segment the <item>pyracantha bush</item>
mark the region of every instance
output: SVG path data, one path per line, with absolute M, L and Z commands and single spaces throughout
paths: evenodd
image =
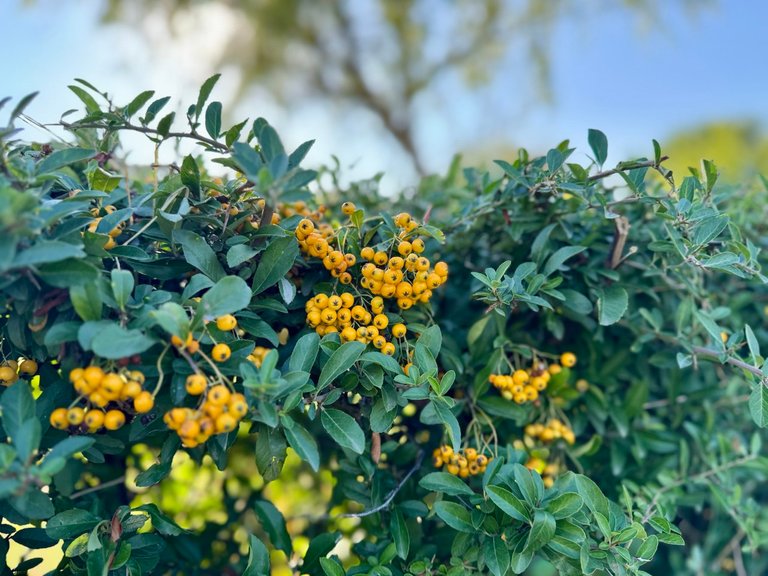
M 711 161 L 681 178 L 664 168 L 665 157 L 655 141 L 652 156 L 604 168 L 609 143 L 600 131 L 588 132 L 590 162 L 575 163 L 567 140 L 538 158 L 524 151 L 489 170 L 451 168 L 447 176 L 426 178 L 411 195 L 382 198 L 375 179 L 344 185 L 335 167 L 314 171 L 301 166 L 311 141 L 289 151 L 264 118 L 223 128 L 221 103 L 209 101 L 215 75 L 185 112 L 185 130 L 166 109 L 169 99 L 145 91 L 123 106 L 82 80 L 71 88 L 85 106 L 84 117 L 60 122 L 68 141 L 38 144 L 15 139 L 28 97 L 17 104 L 0 135 L 0 372 L 3 443 L 0 447 L 0 551 L 9 564 L 3 574 L 24 574 L 42 561 L 30 552 L 41 548 L 50 574 L 277 574 L 410 576 L 440 574 L 715 574 L 764 572 L 766 463 L 760 429 L 768 423 L 767 371 L 758 345 L 767 335 L 762 302 L 766 299 L 760 252 L 764 224 L 750 189 L 721 186 Z M 142 132 L 156 151 L 179 140 L 200 147 L 175 165 L 127 166 L 119 138 L 124 132 Z

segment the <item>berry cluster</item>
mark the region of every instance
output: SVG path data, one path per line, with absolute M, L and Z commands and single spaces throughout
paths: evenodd
M 457 453 L 449 445 L 442 445 L 433 451 L 433 463 L 436 468 L 442 468 L 449 473 L 463 478 L 483 474 L 492 458 L 480 453 L 474 448 L 466 448 Z
M 343 292 L 339 294 L 318 294 L 306 302 L 307 324 L 314 328 L 320 336 L 337 331 L 342 342 L 358 341 L 366 344 L 371 343 L 385 354 L 394 355 L 396 348 L 391 339 L 403 338 L 407 332 L 406 326 L 400 322 L 390 326 L 388 317 L 384 312 L 384 300 L 380 297 L 374 297 L 367 308 L 362 299 L 358 299 L 350 292 Z M 387 339 L 386 332 L 389 332 L 390 340 Z
M 528 469 L 538 472 L 542 477 L 543 483 L 545 487 L 550 488 L 554 483 L 556 477 L 565 470 L 557 463 L 549 463 L 541 457 L 535 456 L 531 456 L 525 464 Z
M 93 218 L 88 225 L 88 231 L 95 234 L 102 219 L 100 215 L 102 210 L 107 214 L 115 212 L 116 208 L 110 204 L 101 208 L 95 207 L 90 211 Z M 107 233 L 109 237 L 103 246 L 104 249 L 109 250 L 113 248 L 117 245 L 115 240 L 122 232 L 123 228 L 123 224 L 119 224 Z
M 576 364 L 576 356 L 570 352 L 565 352 L 560 357 L 560 363 L 547 364 L 543 362 L 538 362 L 528 369 L 515 369 L 512 374 L 507 375 L 501 374 L 491 374 L 488 381 L 496 388 L 500 390 L 503 397 L 518 404 L 522 404 L 537 400 L 540 392 L 544 391 L 547 387 L 551 377 L 561 372 L 564 367 L 570 368 Z
M 167 426 L 178 434 L 184 447 L 193 448 L 206 442 L 212 435 L 231 432 L 236 429 L 239 423 L 248 411 L 248 405 L 244 395 L 233 392 L 224 384 L 213 384 L 204 374 L 196 373 L 186 377 L 185 388 L 188 394 L 200 398 L 198 408 L 176 407 L 165 413 L 163 419 Z
M 260 368 L 266 356 L 272 349 L 264 347 L 259 346 L 255 346 L 252 352 L 248 355 L 247 359 L 251 362 L 258 368 Z
M 575 435 L 572 429 L 557 418 L 549 420 L 547 423 L 536 423 L 530 424 L 525 427 L 525 435 L 531 438 L 540 440 L 545 443 L 550 443 L 562 438 L 567 443 L 572 446 L 575 442 Z
M 32 359 L 22 359 L 17 360 L 11 359 L 3 361 L 0 365 L 0 385 L 6 386 L 10 386 L 18 380 L 20 375 L 27 376 L 32 376 L 36 374 L 38 369 L 38 365 L 36 361 Z
M 92 365 L 83 368 L 79 367 L 72 370 L 68 378 L 79 395 L 75 403 L 68 408 L 56 408 L 50 416 L 50 424 L 55 428 L 63 430 L 72 427 L 84 427 L 89 433 L 94 433 L 104 428 L 108 430 L 117 430 L 126 423 L 125 411 L 132 411 L 139 414 L 149 412 L 154 406 L 154 398 L 151 393 L 143 389 L 145 378 L 143 373 L 137 370 L 130 371 L 123 369 L 116 372 L 106 372 L 100 366 Z M 83 400 L 87 401 L 85 407 L 76 405 Z

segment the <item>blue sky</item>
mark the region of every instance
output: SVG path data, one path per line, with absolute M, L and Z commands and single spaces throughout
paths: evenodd
M 551 40 L 553 103 L 530 102 L 530 74 L 517 58 L 500 63 L 491 86 L 481 94 L 466 91 L 461 84 L 450 78 L 443 79 L 444 91 L 424 97 L 417 105 L 423 112 L 417 133 L 430 170 L 444 170 L 455 151 L 510 143 L 541 152 L 565 138 L 585 150 L 587 128 L 603 129 L 611 144 L 609 163 L 634 155 L 649 154 L 652 137 L 661 141 L 674 132 L 716 119 L 750 119 L 764 126 L 768 117 L 768 76 L 765 71 L 767 3 L 724 0 L 709 2 L 701 10 L 685 11 L 677 3 L 664 0 L 664 27 L 645 27 L 621 10 L 609 9 L 585 18 L 565 18 L 554 28 Z M 29 111 L 38 121 L 56 121 L 60 112 L 79 104 L 66 87 L 75 76 L 92 80 L 124 101 L 147 87 L 177 97 L 189 96 L 213 70 L 207 55 L 215 52 L 226 30 L 226 19 L 212 13 L 189 25 L 204 35 L 165 42 L 156 50 L 125 26 L 101 26 L 98 22 L 101 4 L 98 0 L 67 2 L 39 0 L 30 7 L 19 0 L 0 0 L 0 95 L 19 96 L 38 89 L 42 93 Z M 272 102 L 264 91 L 256 90 L 238 109 L 250 117 L 262 115 L 270 119 L 291 146 L 317 136 L 318 142 L 309 160 L 320 164 L 336 153 L 346 163 L 356 163 L 351 173 L 361 177 L 385 169 L 389 188 L 413 185 L 414 177 L 401 153 L 381 139 L 375 119 L 360 114 L 339 125 L 337 111 L 317 105 L 287 112 Z M 216 96 L 226 104 L 233 96 L 237 80 L 236 70 L 226 70 Z M 45 135 L 30 130 L 28 138 L 43 139 Z M 159 39 L 163 31 L 149 30 Z M 137 162 L 146 158 L 136 151 Z

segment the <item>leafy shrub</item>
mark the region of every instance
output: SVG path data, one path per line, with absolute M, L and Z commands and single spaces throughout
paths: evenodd
M 221 103 L 208 101 L 218 76 L 214 76 L 186 112 L 187 132 L 173 131 L 175 114 L 162 112 L 170 100 L 146 91 L 122 107 L 84 81 L 72 88 L 85 105 L 85 117 L 62 124 L 74 142 L 38 145 L 13 139 L 28 98 L 18 104 L 0 135 L 0 274 L 3 444 L 0 448 L 0 489 L 4 555 L 12 542 L 32 550 L 64 545 L 56 574 L 264 574 L 276 570 L 314 575 L 573 574 L 720 573 L 734 569 L 762 573 L 764 456 L 760 428 L 768 423 L 768 394 L 759 341 L 765 337 L 758 238 L 760 217 L 737 213 L 741 201 L 736 191 L 716 186 L 717 168 L 709 162 L 678 181 L 655 142 L 653 156 L 604 168 L 609 143 L 599 130 L 588 133 L 593 160 L 586 166 L 573 162 L 568 141 L 537 158 L 522 150 L 514 162 L 498 161 L 499 173 L 453 166 L 446 177 L 426 178 L 412 197 L 382 198 L 374 180 L 343 186 L 336 170 L 318 172 L 301 167 L 311 141 L 289 152 L 264 118 L 223 129 Z M 173 475 L 184 452 L 201 472 L 214 466 L 223 473 L 221 515 L 194 524 L 165 497 L 191 488 Z M 120 155 L 120 133 L 143 132 L 156 147 L 182 139 L 200 145 L 199 155 L 148 172 L 125 165 Z M 301 501 L 301 489 L 292 479 L 308 467 L 331 491 L 324 512 L 284 517 L 272 501 Z M 209 176 L 208 160 L 231 169 L 226 179 Z M 5 573 L 22 573 L 40 560 L 28 559 Z

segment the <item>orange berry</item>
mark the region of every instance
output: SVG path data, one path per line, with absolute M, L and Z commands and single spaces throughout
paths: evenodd
M 342 212 L 346 215 L 351 215 L 355 212 L 356 208 L 355 204 L 352 202 L 344 202 L 341 207 Z
M 125 424 L 126 420 L 124 413 L 119 410 L 109 410 L 104 417 L 104 427 L 108 430 L 114 431 L 119 429 Z
M 216 325 L 219 330 L 224 331 L 230 331 L 235 329 L 237 325 L 237 321 L 235 317 L 231 314 L 227 314 L 216 319 Z
M 69 425 L 68 416 L 68 412 L 66 408 L 56 408 L 51 414 L 49 420 L 50 423 L 53 428 L 61 430 L 67 429 Z
M 577 360 L 576 355 L 571 352 L 566 352 L 561 355 L 560 360 L 561 365 L 565 367 L 571 368 L 576 364 Z
M 223 343 L 219 343 L 214 346 L 211 354 L 214 361 L 219 362 L 225 362 L 230 358 L 231 354 L 231 349 L 227 344 Z
M 32 375 L 36 374 L 38 369 L 38 365 L 36 361 L 32 359 L 23 359 L 19 367 L 20 374 Z
M 103 426 L 105 418 L 104 412 L 100 410 L 96 409 L 91 409 L 86 412 L 85 416 L 84 421 L 90 432 L 94 432 L 99 430 Z
M 188 394 L 195 396 L 200 395 L 204 393 L 207 386 L 207 381 L 206 377 L 202 374 L 192 374 L 187 377 L 185 384 L 185 388 Z
M 146 391 L 142 391 L 134 400 L 134 410 L 138 413 L 146 413 L 150 411 L 154 406 L 154 399 L 150 392 Z
M 86 368 L 83 373 L 83 377 L 87 382 L 93 386 L 98 386 L 101 382 L 104 377 L 104 371 L 100 367 L 91 365 Z
M 231 398 L 231 394 L 228 388 L 224 385 L 219 384 L 211 388 L 207 396 L 207 401 L 213 405 L 222 406 L 228 404 Z
M 226 433 L 232 431 L 237 426 L 237 422 L 233 416 L 227 413 L 222 413 L 216 420 L 216 429 L 217 433 Z
M 85 416 L 85 412 L 83 408 L 77 407 L 73 407 L 68 410 L 67 415 L 67 420 L 70 425 L 75 426 L 79 426 L 83 421 Z

